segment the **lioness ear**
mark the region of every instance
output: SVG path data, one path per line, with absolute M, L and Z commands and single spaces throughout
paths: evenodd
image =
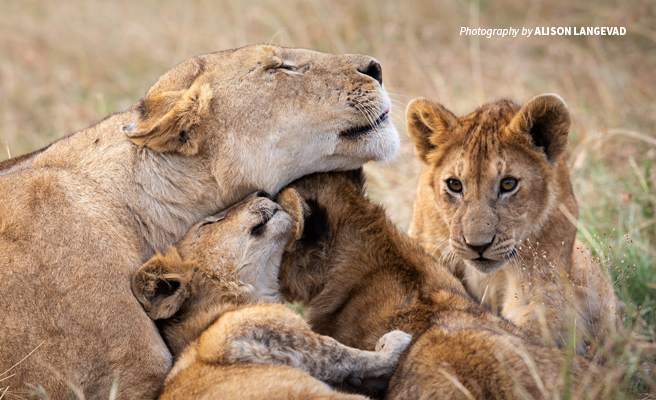
M 190 270 L 183 262 L 175 248 L 171 248 L 164 257 L 160 254 L 153 257 L 138 269 L 132 281 L 132 290 L 136 298 L 142 305 L 152 320 L 156 320 L 169 318 L 178 311 L 188 295 L 188 274 L 185 274 L 185 269 Z
M 301 238 L 304 230 L 305 219 L 310 213 L 310 208 L 300 195 L 295 189 L 289 188 L 279 193 L 276 202 L 281 206 L 283 210 L 291 216 L 295 224 L 294 237 L 291 244 Z
M 448 137 L 447 133 L 457 125 L 457 117 L 441 105 L 424 98 L 416 98 L 409 103 L 406 109 L 406 123 L 408 133 L 414 144 L 416 154 L 420 161 L 427 163 L 427 158 L 428 154 L 441 144 L 446 141 Z
M 201 84 L 195 83 L 188 89 L 148 94 L 139 105 L 140 118 L 137 122 L 124 128 L 125 133 L 133 142 L 142 147 L 147 147 L 160 152 L 176 152 L 188 156 L 196 155 L 199 150 L 199 136 L 194 130 L 201 125 L 211 112 L 211 104 L 213 92 L 209 84 Z
M 519 132 L 529 135 L 534 145 L 542 149 L 550 162 L 556 161 L 562 154 L 566 148 L 568 143 L 568 134 L 571 123 L 570 113 L 567 106 L 562 98 L 555 94 L 544 94 L 533 97 L 525 103 L 509 124 L 509 129 L 514 132 Z

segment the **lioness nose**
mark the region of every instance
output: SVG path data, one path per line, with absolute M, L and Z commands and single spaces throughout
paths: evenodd
M 380 64 L 374 60 L 372 60 L 365 66 L 358 67 L 358 71 L 375 79 L 382 85 L 382 69 Z
M 494 239 L 494 236 L 488 243 L 482 244 L 476 244 L 468 243 L 466 239 L 463 236 L 463 239 L 465 243 L 470 249 L 474 251 L 478 254 L 482 256 L 482 255 L 489 246 L 493 243 Z

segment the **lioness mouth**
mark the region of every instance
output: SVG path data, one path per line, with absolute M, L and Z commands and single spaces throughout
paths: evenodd
M 379 127 L 384 121 L 388 119 L 389 115 L 389 107 L 371 124 L 366 126 L 360 127 L 356 127 L 340 132 L 339 136 L 344 137 L 356 137 L 362 135 L 371 131 Z

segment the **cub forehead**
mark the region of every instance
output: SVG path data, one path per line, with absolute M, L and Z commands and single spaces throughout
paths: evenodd
M 485 154 L 472 154 L 462 147 L 456 151 L 450 153 L 445 156 L 441 163 L 441 167 L 435 170 L 440 172 L 436 175 L 436 179 L 445 180 L 453 178 L 472 183 L 476 180 L 478 184 L 488 181 L 496 182 L 506 176 L 512 176 L 518 178 L 522 176 L 531 174 L 535 167 L 534 163 L 529 152 L 520 147 L 514 148 L 515 147 L 508 148 L 502 146 Z
M 457 124 L 454 128 L 463 140 L 463 145 L 474 145 L 479 144 L 481 138 L 487 138 L 487 140 L 498 140 L 501 135 L 520 109 L 520 107 L 512 102 L 506 100 L 502 100 L 497 102 L 484 105 L 467 115 L 457 119 Z

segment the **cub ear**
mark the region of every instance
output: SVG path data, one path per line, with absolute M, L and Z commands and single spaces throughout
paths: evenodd
M 142 147 L 147 147 L 159 152 L 174 152 L 188 156 L 192 156 L 198 153 L 200 140 L 198 133 L 193 131 L 210 115 L 213 91 L 209 84 L 201 84 L 195 83 L 188 89 L 150 93 L 143 98 L 138 107 L 140 114 L 138 121 L 124 128 L 125 133 L 133 142 Z
M 170 248 L 166 255 L 157 254 L 138 269 L 132 281 L 132 292 L 144 308 L 152 320 L 168 319 L 178 311 L 188 296 L 189 280 L 185 270 L 192 270 L 183 261 L 175 248 Z
M 513 118 L 509 125 L 511 131 L 529 135 L 534 145 L 540 148 L 546 154 L 547 158 L 550 162 L 554 162 L 562 155 L 568 144 L 568 134 L 571 123 L 570 113 L 566 104 L 562 98 L 555 94 L 542 94 L 532 98 L 524 104 L 520 110 Z
M 283 210 L 291 216 L 295 224 L 294 237 L 290 245 L 297 241 L 302 237 L 304 229 L 305 220 L 309 215 L 311 211 L 308 205 L 296 190 L 291 188 L 288 188 L 279 193 L 276 202 L 281 206 Z
M 458 118 L 452 113 L 441 105 L 420 97 L 413 100 L 409 103 L 406 109 L 406 123 L 408 133 L 414 143 L 416 155 L 422 163 L 427 163 L 427 155 L 448 139 L 448 132 L 456 126 Z
M 291 241 L 286 250 L 289 252 L 301 247 L 312 246 L 318 244 L 320 240 L 324 238 L 329 231 L 327 211 L 325 207 L 320 204 L 314 199 L 304 199 L 299 192 L 292 188 L 288 188 L 280 192 L 277 199 L 278 204 L 289 214 L 293 217 L 296 224 L 295 238 Z

